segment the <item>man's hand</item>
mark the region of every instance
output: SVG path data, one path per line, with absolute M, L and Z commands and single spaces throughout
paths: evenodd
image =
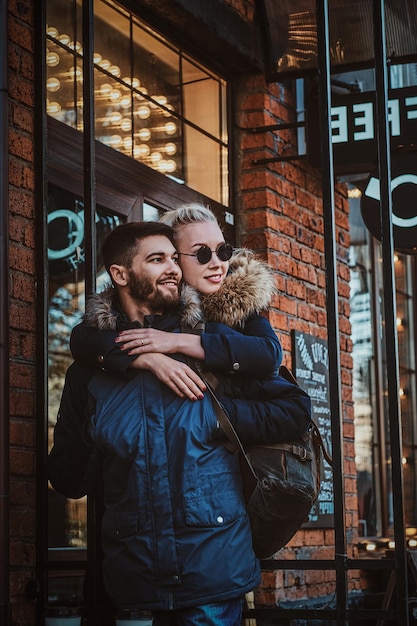
M 203 398 L 203 392 L 206 391 L 206 386 L 197 373 L 184 363 L 178 361 L 164 354 L 152 353 L 148 353 L 140 356 L 132 362 L 131 366 L 140 369 L 146 369 L 152 372 L 159 380 L 165 384 L 181 398 L 187 398 L 194 401 Z M 165 333 L 169 335 L 172 333 Z
M 176 333 L 147 328 L 145 329 L 130 329 L 121 332 L 115 340 L 119 345 L 121 350 L 125 351 L 132 355 L 142 355 L 148 353 L 155 353 L 168 354 L 181 353 L 202 360 L 206 357 L 201 344 L 201 340 L 199 336 L 185 333 Z

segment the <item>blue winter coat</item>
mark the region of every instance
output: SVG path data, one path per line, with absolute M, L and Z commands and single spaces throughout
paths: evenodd
M 54 488 L 69 497 L 79 497 L 102 485 L 104 510 L 102 523 L 103 573 L 106 588 L 116 606 L 127 608 L 161 609 L 165 610 L 239 597 L 260 583 L 260 569 L 251 546 L 251 532 L 242 494 L 238 458 L 212 437 L 218 425 L 209 396 L 198 402 L 181 399 L 163 385 L 150 372 L 139 372 L 129 379 L 101 371 L 91 378 L 91 371 L 75 363 L 69 368 L 48 464 L 48 475 Z M 87 385 L 96 405 L 90 419 L 84 422 L 80 409 L 86 398 Z
M 108 374 L 97 374 L 90 384 L 90 390 L 98 400 L 97 409 L 92 421 L 91 435 L 102 454 L 105 510 L 102 523 L 103 567 L 105 585 L 119 606 L 168 609 L 229 599 L 241 595 L 259 583 L 259 568 L 251 547 L 251 532 L 242 496 L 238 460 L 221 445 L 213 443 L 216 418 L 210 401 L 192 402 L 181 399 L 167 390 L 148 372 L 126 383 Z M 114 389 L 109 398 L 109 388 Z

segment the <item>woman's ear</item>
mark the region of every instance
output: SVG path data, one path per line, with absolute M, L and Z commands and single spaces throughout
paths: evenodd
M 114 264 L 110 266 L 109 270 L 113 283 L 118 286 L 123 287 L 127 285 L 128 281 L 128 271 L 126 267 L 122 265 Z

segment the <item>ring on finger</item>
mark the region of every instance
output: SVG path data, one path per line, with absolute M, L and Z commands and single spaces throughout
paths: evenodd
M 141 342 L 141 346 L 144 346 L 144 341 L 142 338 Z

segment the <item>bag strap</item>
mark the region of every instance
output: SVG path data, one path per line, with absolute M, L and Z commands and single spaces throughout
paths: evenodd
M 320 430 L 315 420 L 311 417 L 311 421 L 315 429 L 315 433 L 317 437 L 325 459 L 328 464 L 333 468 L 333 463 L 332 458 L 330 454 L 327 449 L 322 437 Z M 285 366 L 281 365 L 279 369 L 279 374 L 288 381 L 298 386 L 298 382 L 290 370 Z
M 218 421 L 232 445 L 232 452 L 236 454 L 240 452 L 255 480 L 257 480 L 257 475 L 249 459 L 244 447 L 231 422 L 223 408 L 214 391 L 211 382 L 209 382 L 206 376 L 202 371 L 199 363 L 194 362 L 194 367 L 205 384 L 212 398 L 214 410 Z
M 213 389 L 212 380 L 209 381 L 206 373 L 203 373 L 200 364 L 195 361 L 194 366 L 200 376 L 206 385 L 209 392 L 213 400 L 214 408 L 216 415 L 218 421 L 233 447 L 232 450 L 235 453 L 241 452 L 252 473 L 256 477 L 255 471 L 250 461 L 246 451 L 237 433 L 217 397 Z M 256 444 L 257 447 L 267 448 L 288 451 L 302 460 L 314 460 L 313 455 L 302 446 L 297 445 L 294 443 L 278 443 L 266 445 Z M 332 458 L 328 452 L 319 429 L 313 418 L 310 418 L 321 449 L 324 457 L 328 464 L 332 467 L 333 463 Z M 285 366 L 280 366 L 290 374 L 283 377 L 297 385 L 296 380 Z

